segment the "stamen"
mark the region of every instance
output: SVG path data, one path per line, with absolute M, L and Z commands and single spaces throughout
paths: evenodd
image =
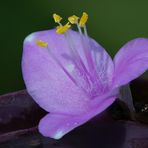
M 87 38 L 88 37 L 87 28 L 85 24 L 84 26 L 84 34 Z
M 77 24 L 76 24 L 79 32 L 80 34 L 81 36 L 82 34 L 81 26 L 80 28 L 78 21 Z
M 85 12 L 83 12 L 83 14 L 81 18 L 80 19 L 79 25 L 80 27 L 84 27 L 88 19 L 88 14 Z
M 89 77 L 91 80 L 93 84 L 94 85 L 98 85 L 95 87 L 99 87 L 100 82 L 98 82 L 99 80 L 96 68 L 96 65 L 94 65 L 94 60 L 93 62 L 92 54 L 90 49 L 92 48 L 91 45 L 90 40 L 87 33 L 86 25 L 84 25 L 84 35 L 86 36 L 81 35 L 81 40 L 83 48 L 84 53 L 85 55 L 89 70 L 91 72 L 89 76 Z M 88 42 L 87 46 L 86 44 L 85 41 L 86 42 Z M 81 29 L 80 26 L 79 28 Z M 95 79 L 98 78 L 97 80 Z
M 37 40 L 36 43 L 38 46 L 42 47 L 46 47 L 47 48 L 48 47 L 48 43 L 41 40 Z
M 62 17 L 61 16 L 54 13 L 53 16 L 54 20 L 56 23 L 60 23 L 62 19 Z
M 79 24 L 78 22 L 78 18 L 74 18 L 76 17 L 74 15 L 70 17 L 69 18 L 68 20 L 73 24 L 77 24 L 77 29 L 78 27 L 79 32 L 81 35 L 81 39 L 83 47 L 87 62 L 88 62 L 88 64 L 90 71 L 93 71 L 93 74 L 90 74 L 87 70 L 81 58 L 77 52 L 78 51 L 74 49 L 74 54 L 71 55 L 75 55 L 75 58 L 74 63 L 77 58 L 77 62 L 75 63 L 80 73 L 81 72 L 84 71 L 82 72 L 86 74 L 83 74 L 83 77 L 84 75 L 86 81 L 87 81 L 90 87 L 90 83 L 89 80 L 90 78 L 93 83 L 95 82 L 95 81 L 93 77 L 97 75 L 96 72 L 96 70 L 94 70 L 94 65 L 91 55 L 90 51 L 88 50 L 91 50 L 86 47 L 84 47 L 85 42 L 84 44 L 83 41 L 84 43 L 84 38 L 82 34 L 81 27 L 85 28 L 84 29 L 84 34 L 87 38 L 88 42 L 89 42 L 86 26 L 87 25 L 85 25 L 88 19 L 88 17 L 87 13 L 84 12 L 81 18 Z M 67 37 L 67 40 L 70 40 L 71 39 L 71 37 Z M 72 45 L 72 42 L 70 41 L 70 45 Z M 67 32 L 66 35 L 68 35 L 69 36 Z M 72 47 L 73 49 L 73 46 Z
M 79 17 L 75 15 L 71 15 L 73 16 L 68 17 L 68 21 L 72 24 L 76 24 L 78 29 L 79 33 L 82 34 L 82 32 L 78 22 L 79 18 Z
M 73 61 L 76 67 L 77 67 L 79 72 L 85 77 L 82 77 L 86 79 L 84 80 L 86 80 L 88 85 L 90 86 L 90 84 L 89 79 L 90 75 L 84 63 L 83 62 L 83 61 L 80 56 L 76 49 L 74 44 L 72 38 L 68 32 L 65 34 L 65 37 L 67 41 L 70 51 L 70 52 L 72 59 L 72 63 Z
M 60 34 L 64 34 L 66 31 L 67 33 L 67 31 L 71 26 L 69 23 L 69 22 L 63 26 L 58 26 L 56 29 L 56 33 Z
M 55 14 L 53 14 L 54 21 L 60 25 L 56 28 L 56 33 L 59 34 L 64 34 L 69 46 L 72 62 L 80 75 L 83 81 L 85 81 L 84 87 L 79 81 L 79 78 L 76 77 L 64 67 L 52 52 L 49 53 L 56 62 L 63 70 L 71 80 L 85 92 L 89 94 L 92 94 L 92 92 L 96 92 L 97 88 L 98 88 L 100 83 L 98 83 L 99 79 L 97 74 L 96 67 L 94 63 L 90 49 L 91 49 L 91 45 L 90 40 L 87 33 L 86 23 L 88 19 L 88 14 L 85 12 L 83 12 L 83 14 L 79 21 L 78 21 L 79 19 L 80 18 L 75 15 L 70 16 L 68 19 L 69 22 L 67 24 L 63 25 L 60 23 L 62 19 L 59 15 Z M 84 52 L 88 66 L 88 70 L 84 62 L 78 52 L 72 39 L 71 35 L 67 32 L 70 27 L 71 27 L 70 23 L 72 24 L 76 24 L 79 32 L 81 36 L 81 40 Z M 47 47 L 48 51 L 49 49 L 48 44 L 46 45 L 42 44 L 42 42 L 37 44 L 42 47 Z M 84 29 L 84 35 L 83 35 L 81 27 L 82 28 Z
M 77 24 L 78 22 L 79 17 L 78 17 L 75 15 L 71 16 L 68 18 L 68 21 L 72 24 Z
M 82 46 L 83 44 L 84 53 L 86 57 L 86 58 L 90 71 L 92 71 L 94 72 L 93 75 L 94 73 L 96 77 L 97 74 L 95 68 L 95 67 L 92 57 L 90 50 L 91 49 L 90 45 L 91 47 L 90 43 L 88 45 L 88 47 L 86 47 L 84 41 L 85 43 L 85 40 L 83 36 L 81 36 Z M 78 26 L 77 24 L 79 32 L 82 34 L 81 28 L 79 27 L 83 27 L 84 29 L 84 34 L 86 37 L 86 39 L 88 42 L 90 42 L 88 37 L 86 25 L 86 23 L 88 19 L 88 14 L 85 12 L 83 12 L 83 14 L 80 20 Z
M 89 42 L 89 38 L 85 38 L 84 36 L 81 36 L 81 40 L 83 48 L 83 49 L 86 59 L 89 69 L 89 70 L 91 73 L 91 77 L 92 81 L 96 80 L 94 78 L 94 73 L 96 78 L 97 75 L 96 70 L 92 57 L 91 50 L 90 52 L 91 47 L 90 43 Z M 88 42 L 90 44 L 85 45 L 87 44 L 84 42 Z

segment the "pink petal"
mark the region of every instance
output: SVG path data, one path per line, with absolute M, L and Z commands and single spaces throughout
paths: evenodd
M 71 65 L 71 61 L 66 59 L 63 55 L 69 55 L 69 47 L 67 42 L 64 37 L 64 35 L 60 35 L 56 34 L 55 30 L 49 30 L 47 31 L 43 31 L 34 33 L 30 35 L 25 39 L 24 43 L 24 47 L 22 63 L 22 67 L 23 75 L 27 89 L 29 93 L 40 106 L 49 112 L 56 113 L 61 113 L 68 114 L 72 115 L 79 114 L 86 112 L 92 108 L 90 101 L 90 99 L 86 93 L 79 87 L 77 87 L 74 83 L 67 75 L 51 56 L 47 49 L 40 47 L 35 44 L 36 40 L 41 40 L 48 43 L 49 47 L 52 52 L 64 67 L 67 68 Z M 99 63 L 97 71 L 101 73 L 99 78 L 101 82 L 101 86 L 107 85 L 108 88 L 108 83 L 112 77 L 113 64 L 110 58 L 103 48 L 94 41 L 89 39 L 93 51 L 96 51 L 96 61 Z M 83 47 L 79 33 L 73 31 L 69 31 L 69 33 L 72 37 L 73 42 L 87 69 L 88 67 L 86 59 L 83 53 Z M 79 82 L 82 83 L 82 87 L 87 87 L 86 83 L 81 76 Z M 105 87 L 100 87 L 99 89 L 97 86 L 95 92 L 100 91 L 104 92 Z M 89 45 L 86 41 L 84 45 Z M 97 78 L 93 77 L 94 81 Z M 88 49 L 88 46 L 84 47 Z M 73 69 L 70 68 L 71 72 Z
M 114 79 L 114 85 L 117 87 L 126 84 L 132 80 L 138 77 L 147 70 L 148 66 L 148 39 L 144 38 L 138 38 L 133 40 L 132 40 L 125 44 L 119 51 L 116 55 L 114 59 L 115 66 Z
M 50 112 L 61 112 L 71 114 L 75 114 L 78 112 L 84 112 L 88 107 L 88 100 L 85 94 L 71 81 L 60 67 L 52 58 L 47 50 L 47 49 L 40 47 L 36 45 L 36 40 L 41 40 L 47 42 L 48 42 L 49 46 L 52 51 L 60 61 L 65 67 L 71 64 L 67 62 L 61 55 L 67 53 L 68 51 L 68 46 L 63 36 L 64 35 L 59 35 L 55 33 L 55 30 L 50 30 L 48 31 L 43 31 L 34 33 L 30 35 L 26 38 L 24 42 L 24 46 L 22 64 L 23 75 L 27 89 L 29 93 L 39 105 L 47 111 Z
M 39 124 L 39 130 L 41 134 L 47 137 L 50 137 L 55 139 L 59 139 L 64 136 L 64 135 L 78 126 L 82 125 L 90 119 L 97 114 L 101 112 L 112 103 L 115 99 L 116 98 L 109 98 L 107 99 L 101 103 L 100 104 L 100 105 L 86 113 L 86 114 L 74 116 L 66 115 L 58 113 L 57 114 L 51 113 L 47 114 L 43 119 L 42 118 Z

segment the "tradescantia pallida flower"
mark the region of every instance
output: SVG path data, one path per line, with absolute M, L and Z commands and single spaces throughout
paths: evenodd
M 74 15 L 68 18 L 68 23 L 64 25 L 61 24 L 62 17 L 54 13 L 53 17 L 58 26 L 56 29 L 41 31 L 33 33 L 26 38 L 24 42 L 24 46 L 22 62 L 22 67 L 23 75 L 28 92 L 39 105 L 49 113 L 39 122 L 39 131 L 45 136 L 59 139 L 68 132 L 86 122 L 104 110 L 113 103 L 119 94 L 119 88 L 142 74 L 148 67 L 148 39 L 144 38 L 138 38 L 130 41 L 123 46 L 116 55 L 114 59 L 112 60 L 103 47 L 100 45 L 93 39 L 88 36 L 86 28 L 86 24 L 88 17 L 87 13 L 84 12 L 81 18 Z M 73 24 L 77 25 L 78 32 L 74 31 L 70 29 Z

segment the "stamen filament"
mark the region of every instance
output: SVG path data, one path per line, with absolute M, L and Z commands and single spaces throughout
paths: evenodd
M 91 41 L 88 36 L 86 25 L 86 23 L 88 19 L 88 14 L 85 12 L 83 12 L 82 17 L 81 16 L 79 23 L 78 21 L 79 19 L 80 18 L 75 15 L 70 16 L 68 19 L 69 22 L 63 26 L 60 22 L 61 22 L 62 18 L 59 15 L 55 14 L 54 13 L 53 17 L 56 23 L 60 24 L 59 25 L 56 30 L 57 33 L 60 34 L 64 34 L 66 40 L 68 44 L 70 53 L 71 59 L 74 65 L 77 69 L 83 79 L 84 80 L 85 80 L 87 87 L 87 89 L 85 85 L 84 88 L 76 77 L 73 77 L 73 75 L 67 71 L 64 67 L 56 57 L 55 55 L 50 52 L 52 57 L 63 70 L 74 83 L 78 86 L 84 91 L 88 94 L 92 95 L 91 91 L 93 94 L 97 92 L 97 88 L 101 86 L 99 85 L 102 85 L 100 76 L 98 75 L 97 70 L 97 62 L 95 58 L 95 61 L 94 62 L 92 55 L 93 57 L 93 53 L 91 51 L 92 45 Z M 79 54 L 76 48 L 75 49 L 75 44 L 73 43 L 72 38 L 69 33 L 68 31 L 71 26 L 70 23 L 72 24 L 76 24 L 79 32 L 82 44 L 83 51 L 87 62 L 88 68 L 87 67 Z M 82 31 L 81 27 L 82 29 L 83 27 L 83 33 Z M 84 31 L 84 36 L 83 34 Z M 96 58 L 96 56 L 94 57 Z
M 79 32 L 80 34 L 81 36 L 82 34 L 81 26 L 80 28 L 78 21 L 77 24 L 76 24 Z
M 87 28 L 85 24 L 84 26 L 84 34 L 87 38 L 88 37 Z
M 69 46 L 71 50 L 71 55 L 76 59 L 72 60 L 74 61 L 74 63 L 79 70 L 80 74 L 82 70 L 83 69 L 85 73 L 83 76 L 89 85 L 89 87 L 93 87 L 94 83 L 99 87 L 98 83 L 94 82 L 97 80 L 94 78 L 97 77 L 98 77 L 96 70 L 96 67 L 94 66 L 94 62 L 93 62 L 91 53 L 89 49 L 90 49 L 90 45 L 89 44 L 88 49 L 85 45 L 84 41 L 84 37 L 82 34 L 81 37 L 83 48 L 84 54 L 85 54 L 89 69 L 90 72 L 91 70 L 91 75 L 88 71 L 83 62 L 76 49 L 72 47 L 74 47 L 74 45 L 69 34 L 68 33 L 67 31 L 65 35 L 65 36 L 68 42 Z M 91 84 L 89 80 L 93 81 L 92 82 L 92 84 Z M 88 38 L 88 37 L 86 39 L 90 40 Z M 76 62 L 77 60 L 78 62 L 78 63 Z M 83 67 L 78 67 L 81 66 Z M 79 63 L 80 61 L 80 65 Z M 95 77 L 93 76 L 95 75 Z
M 78 69 L 81 74 L 82 70 L 83 69 L 86 74 L 89 75 L 89 71 L 88 73 L 87 69 L 84 64 L 80 56 L 79 55 L 79 54 L 75 48 L 74 47 L 73 41 L 70 39 L 72 39 L 69 33 L 67 32 L 66 31 L 65 37 L 68 43 L 69 48 L 70 46 L 70 51 L 73 58 L 72 58 L 74 63 Z M 84 74 L 86 81 L 87 79 L 87 81 L 90 86 L 90 83 L 88 77 L 85 75 Z M 83 67 L 80 67 L 81 66 Z
M 88 37 L 86 37 L 86 39 L 83 38 L 86 36 L 81 36 L 82 46 L 83 44 L 83 49 L 86 59 L 89 69 L 90 73 L 91 71 L 90 77 L 93 84 L 96 83 L 96 85 L 99 87 L 99 84 L 101 83 L 97 83 L 96 82 L 96 78 L 98 78 L 98 77 L 96 69 L 96 65 L 95 67 L 92 57 L 92 55 L 90 49 L 91 49 L 90 46 L 90 42 Z M 87 48 L 84 42 L 84 40 L 88 40 L 87 42 L 89 43 Z M 99 79 L 97 79 L 98 81 Z

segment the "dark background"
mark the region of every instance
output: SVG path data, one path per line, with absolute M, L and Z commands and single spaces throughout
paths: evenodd
M 32 32 L 42 30 L 53 28 L 55 25 L 52 18 L 52 14 L 56 12 L 63 16 L 66 19 L 69 15 L 75 14 L 80 16 L 83 11 L 86 11 L 89 15 L 88 29 L 89 35 L 96 39 L 99 43 L 103 45 L 112 56 L 113 56 L 124 43 L 131 39 L 138 37 L 148 37 L 148 0 L 89 0 L 82 0 L 84 1 L 76 0 L 25 0 L 0 0 L 0 94 L 2 94 L 18 90 L 25 88 L 22 77 L 21 70 L 21 61 L 22 49 L 23 41 L 26 36 Z

